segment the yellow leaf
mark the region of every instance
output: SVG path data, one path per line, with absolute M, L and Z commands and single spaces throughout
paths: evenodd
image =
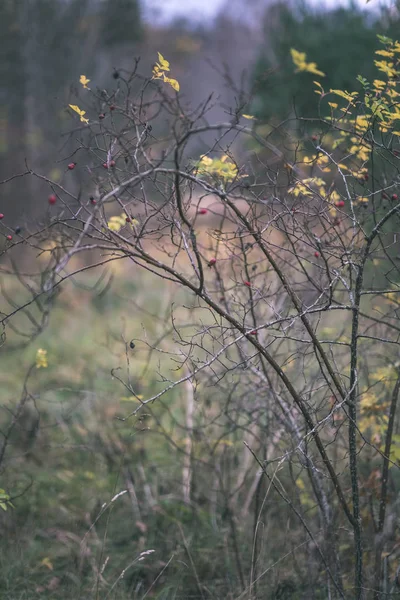
M 248 176 L 245 174 L 240 174 L 237 165 L 229 159 L 228 155 L 223 155 L 220 159 L 216 158 L 212 159 L 209 157 L 202 155 L 197 166 L 199 173 L 208 175 L 213 177 L 216 176 L 226 182 L 232 181 L 238 178 L 240 179 Z
M 169 83 L 175 91 L 179 92 L 180 86 L 177 80 L 170 78 L 165 75 L 165 71 L 166 72 L 170 71 L 170 63 L 162 56 L 160 52 L 158 52 L 158 56 L 159 62 L 155 64 L 152 71 L 153 75 L 153 79 L 159 79 L 163 78 L 164 82 Z
M 385 92 L 389 97 L 389 98 L 393 99 L 399 96 L 400 94 L 394 90 L 389 90 Z
M 81 75 L 80 78 L 80 82 L 83 86 L 86 89 L 90 89 L 87 86 L 87 85 L 90 81 L 90 79 L 87 79 L 85 75 Z
M 310 63 L 306 64 L 304 70 L 311 73 L 322 77 L 326 74 L 316 68 L 318 67 L 317 66 L 315 62 Z
M 177 80 L 166 77 L 164 73 L 163 76 L 164 82 L 169 83 L 173 89 L 177 92 L 179 92 L 180 88 L 179 84 Z
M 48 368 L 47 350 L 45 350 L 41 348 L 40 347 L 37 351 L 36 356 L 36 368 Z
M 69 104 L 69 107 L 80 115 L 82 114 L 82 112 L 80 108 L 76 105 Z
M 112 216 L 108 222 L 108 228 L 113 231 L 118 232 L 126 223 L 126 219 L 125 215 L 120 215 L 122 216 Z
M 393 77 L 397 75 L 397 71 L 394 69 L 393 62 L 388 63 L 387 61 L 379 61 L 375 60 L 374 62 L 377 67 L 380 71 L 385 73 L 388 77 Z
M 158 52 L 159 65 L 161 70 L 164 71 L 169 71 L 170 69 L 170 63 L 162 56 L 160 52 Z
M 394 54 L 395 53 L 385 50 L 377 50 L 375 53 L 375 54 L 386 57 L 393 58 Z
M 304 52 L 300 52 L 293 48 L 290 49 L 293 62 L 297 68 L 297 71 L 303 71 L 312 73 L 319 76 L 326 76 L 323 72 L 317 69 L 317 66 L 315 62 L 307 63 L 306 60 L 306 55 Z
M 299 68 L 303 65 L 304 65 L 306 58 L 306 53 L 297 51 L 296 49 L 292 48 L 290 50 L 293 62 Z
M 374 88 L 378 90 L 382 90 L 385 88 L 386 84 L 384 81 L 375 79 L 373 82 Z
M 73 105 L 69 104 L 69 107 L 77 113 L 80 117 L 80 121 L 83 122 L 87 123 L 90 121 L 82 116 L 86 114 L 86 111 L 81 110 L 77 105 Z
M 157 79 L 161 78 L 162 74 L 162 72 L 159 65 L 157 63 L 153 68 L 153 72 L 152 70 L 153 75 L 153 79 Z
M 336 190 L 333 190 L 330 195 L 329 197 L 330 201 L 335 203 L 342 199 L 341 198 L 339 194 Z
M 41 566 L 44 566 L 48 568 L 49 570 L 53 570 L 53 565 L 49 557 L 44 557 L 40 563 Z
M 113 231 L 118 232 L 123 227 L 128 224 L 133 225 L 137 225 L 139 222 L 135 219 L 131 219 L 128 221 L 125 213 L 123 213 L 119 216 L 115 215 L 111 217 L 110 218 L 107 224 L 108 228 Z
M 246 114 L 242 114 L 242 117 L 246 119 L 253 120 L 251 119 L 255 119 L 255 117 L 251 115 Z
M 331 89 L 330 92 L 335 94 L 343 98 L 349 102 L 350 104 L 354 106 L 354 101 L 355 97 L 359 94 L 357 92 L 353 92 L 349 93 L 349 92 L 338 89 Z
M 317 164 L 320 165 L 326 165 L 331 160 L 325 155 L 320 155 L 317 159 Z
M 363 115 L 358 115 L 356 118 L 355 126 L 359 133 L 363 133 L 367 131 L 369 127 L 369 120 Z

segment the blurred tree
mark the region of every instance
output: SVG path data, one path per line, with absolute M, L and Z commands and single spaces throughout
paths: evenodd
M 295 76 L 290 52 L 291 47 L 303 52 L 317 62 L 318 66 L 326 75 L 323 79 L 324 88 L 345 89 L 354 88 L 354 72 L 371 79 L 378 73 L 369 59 L 370 53 L 379 47 L 378 34 L 383 34 L 395 37 L 399 26 L 399 12 L 382 9 L 380 13 L 371 13 L 352 3 L 348 8 L 337 8 L 329 10 L 302 2 L 295 7 L 280 3 L 267 10 L 265 18 L 264 35 L 264 47 L 256 64 L 255 77 L 258 83 L 255 109 L 259 116 L 266 119 L 273 117 L 279 119 L 285 118 L 295 110 L 301 116 L 315 116 L 318 98 L 309 84 L 314 77 L 309 73 L 301 73 Z
M 59 146 L 60 121 L 64 114 L 62 108 L 67 106 L 71 81 L 78 81 L 80 74 L 88 74 L 93 79 L 94 72 L 102 73 L 102 62 L 106 61 L 104 50 L 112 43 L 116 49 L 123 43 L 137 41 L 140 31 L 140 16 L 137 0 L 116 0 L 103 2 L 99 8 L 98 0 L 5 0 L 0 5 L 0 33 L 3 49 L 3 58 L 1 62 L 0 115 L 0 152 L 3 159 L 0 168 L 0 180 L 4 180 L 8 173 L 16 169 L 22 171 L 26 160 L 29 167 L 40 168 L 57 179 L 51 160 Z M 0 202 L 0 210 L 14 222 L 33 212 L 35 200 L 43 185 L 32 180 L 22 180 L 16 195 L 21 201 L 15 202 L 15 188 L 13 196 L 9 198 L 6 187 Z M 63 168 L 57 168 L 61 177 Z
M 17 140 L 16 129 L 23 119 L 24 115 L 25 81 L 23 75 L 23 57 L 21 51 L 23 44 L 23 33 L 18 24 L 18 3 L 11 0 L 4 0 L 0 5 L 0 35 L 2 42 L 2 59 L 0 63 L 0 165 L 0 180 L 5 179 L 11 168 L 13 163 L 20 161 L 19 144 Z M 2 213 L 5 207 L 4 200 L 1 204 Z M 3 197 L 7 191 L 4 190 Z
M 103 27 L 102 38 L 105 45 L 110 46 L 137 41 L 141 34 L 140 8 L 137 0 L 103 0 L 101 8 Z

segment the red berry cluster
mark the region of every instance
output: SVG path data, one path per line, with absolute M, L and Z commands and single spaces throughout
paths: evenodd
M 111 168 L 115 167 L 116 163 L 115 160 L 111 160 L 111 161 L 108 162 L 110 163 L 104 162 L 103 164 L 103 168 L 108 169 L 110 166 Z

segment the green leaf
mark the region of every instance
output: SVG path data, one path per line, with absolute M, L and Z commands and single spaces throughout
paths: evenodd
M 394 43 L 392 42 L 394 41 L 390 38 L 386 36 L 378 34 L 377 37 L 381 43 L 385 44 L 385 45 Z M 367 0 L 367 2 L 369 1 L 371 0 Z
M 359 81 L 364 88 L 365 89 L 367 90 L 370 89 L 370 85 L 367 79 L 364 77 L 360 75 L 357 76 L 357 81 Z

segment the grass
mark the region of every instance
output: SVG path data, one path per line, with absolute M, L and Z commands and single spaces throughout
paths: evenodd
M 48 369 L 34 369 L 27 383 L 30 398 L 10 441 L 1 482 L 14 498 L 15 509 L 1 515 L 1 552 L 0 587 L 4 592 L 4 598 L 35 597 L 35 589 L 40 596 L 76 598 L 78 593 L 91 597 L 101 555 L 106 561 L 107 551 L 111 553 L 100 598 L 108 597 L 103 588 L 108 589 L 132 556 L 148 549 L 152 537 L 144 534 L 149 527 L 140 521 L 152 507 L 132 509 L 132 493 L 129 500 L 122 497 L 116 500 L 106 529 L 107 510 L 91 531 L 87 549 L 83 553 L 81 541 L 101 509 L 129 480 L 127 473 L 136 470 L 135 477 L 143 477 L 137 488 L 155 486 L 146 480 L 147 461 L 160 480 L 176 477 L 170 454 L 166 453 L 167 443 L 160 437 L 155 444 L 149 417 L 122 422 L 115 419 L 123 417 L 137 407 L 137 403 L 112 374 L 113 368 L 122 380 L 129 375 L 136 393 L 150 396 L 162 388 L 159 371 L 171 377 L 171 364 L 167 354 L 151 358 L 147 344 L 137 341 L 134 350 L 129 349 L 131 338 L 147 338 L 149 342 L 158 337 L 161 323 L 156 317 L 166 308 L 160 305 L 161 294 L 147 278 L 127 277 L 117 275 L 115 286 L 105 294 L 88 291 L 68 283 L 56 304 L 48 326 L 32 345 L 20 348 L 18 336 L 11 332 L 2 351 L 3 368 L 0 377 L 4 407 L 1 416 L 3 428 L 9 421 L 9 414 L 20 398 L 26 373 L 34 362 L 38 347 L 47 350 Z M 22 290 L 11 280 L 5 283 L 14 299 L 21 300 Z M 152 575 L 146 574 L 148 569 L 141 560 L 134 568 L 139 581 L 139 571 L 151 585 Z M 24 327 L 25 316 L 21 315 L 16 321 L 17 327 Z M 121 597 L 120 585 L 109 598 Z M 91 280 L 85 279 L 85 288 L 95 281 L 94 273 Z M 175 395 L 171 392 L 164 398 L 171 403 Z
M 185 424 L 188 398 L 185 386 L 170 390 L 158 401 L 145 407 L 133 418 L 121 420 L 140 405 L 121 381 L 130 381 L 135 394 L 148 398 L 182 376 L 179 363 L 183 337 L 189 341 L 195 329 L 189 307 L 191 298 L 162 281 L 117 262 L 110 288 L 106 279 L 96 288 L 97 273 L 66 284 L 52 311 L 48 325 L 32 343 L 22 348 L 19 337 L 11 331 L 2 350 L 0 428 L 4 430 L 21 395 L 27 370 L 34 364 L 38 348 L 47 350 L 48 368 L 33 369 L 26 386 L 30 396 L 9 444 L 0 479 L 0 486 L 11 494 L 15 508 L 0 514 L 0 587 L 4 600 L 59 598 L 66 600 L 116 600 L 154 598 L 161 600 L 238 598 L 249 582 L 256 503 L 243 515 L 241 501 L 246 498 L 258 467 L 250 461 L 247 474 L 236 496 L 231 495 L 243 467 L 245 428 L 258 426 L 252 403 L 257 401 L 257 389 L 242 389 L 248 374 L 235 372 L 225 374 L 224 387 L 210 386 L 206 378 L 200 379 L 194 393 L 196 425 L 191 448 L 192 491 L 189 505 L 183 501 L 182 477 L 187 439 Z M 304 537 L 288 508 L 278 505 L 278 498 L 270 491 L 264 517 L 258 567 L 267 574 L 258 586 L 259 598 L 304 598 L 304 582 L 293 583 L 290 548 L 303 545 Z M 19 303 L 25 292 L 11 278 L 5 282 L 9 295 Z M 14 323 L 22 330 L 30 324 L 21 314 Z M 268 426 L 266 414 L 260 414 L 260 431 Z M 197 311 L 206 327 L 209 312 Z M 179 333 L 171 326 L 171 304 Z M 227 405 L 224 390 L 234 391 Z M 284 486 L 287 475 L 283 469 L 279 476 Z M 269 573 L 268 566 L 277 563 L 278 567 Z M 308 557 L 305 553 L 296 558 L 301 562 Z

